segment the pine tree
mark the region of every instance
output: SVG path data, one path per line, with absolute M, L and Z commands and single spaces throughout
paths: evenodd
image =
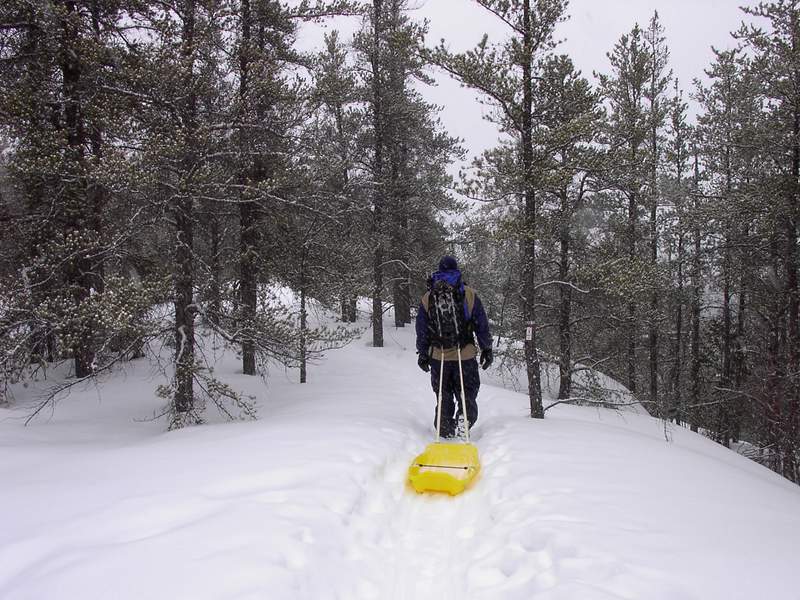
M 262 222 L 270 213 L 283 210 L 275 204 L 281 202 L 288 157 L 294 152 L 286 144 L 286 135 L 303 113 L 297 90 L 289 80 L 287 72 L 289 64 L 301 61 L 292 49 L 297 26 L 288 13 L 278 2 L 260 0 L 241 0 L 233 5 L 238 44 L 236 61 L 230 66 L 237 87 L 231 106 L 230 122 L 235 133 L 236 147 L 232 149 L 232 163 L 238 171 L 235 193 L 239 211 L 238 287 L 237 334 L 241 344 L 243 373 L 255 376 L 258 339 L 266 333 L 258 329 L 258 287 L 262 280 L 263 247 L 266 237 L 271 235 L 269 224 Z
M 554 32 L 556 25 L 565 18 L 566 1 L 560 0 L 501 0 L 476 0 L 479 5 L 498 18 L 507 26 L 508 37 L 501 44 L 491 45 L 486 35 L 476 48 L 464 54 L 452 54 L 442 44 L 434 53 L 434 61 L 466 85 L 482 92 L 498 110 L 492 118 L 500 125 L 502 131 L 513 138 L 516 146 L 513 150 L 520 174 L 519 179 L 521 202 L 519 210 L 518 244 L 521 252 L 519 290 L 523 321 L 525 362 L 527 375 L 531 418 L 543 418 L 540 360 L 537 344 L 537 325 L 536 304 L 538 268 L 537 263 L 537 225 L 538 205 L 537 192 L 541 184 L 536 181 L 533 136 L 535 124 L 534 119 L 539 99 L 535 97 L 535 78 L 539 72 L 541 59 L 553 50 L 555 45 Z
M 558 265 L 549 280 L 544 281 L 543 295 L 553 294 L 552 301 L 544 303 L 555 305 L 553 319 L 557 324 L 557 351 L 559 370 L 558 400 L 571 399 L 573 374 L 579 367 L 574 364 L 573 357 L 577 339 L 574 313 L 575 295 L 587 292 L 580 287 L 578 272 L 587 260 L 584 236 L 579 227 L 578 220 L 592 191 L 602 165 L 602 155 L 596 148 L 602 117 L 598 94 L 592 90 L 587 80 L 576 71 L 570 59 L 565 56 L 556 56 L 544 60 L 540 78 L 537 82 L 537 93 L 542 99 L 542 108 L 533 136 L 537 159 L 537 177 L 542 183 L 544 203 L 552 204 L 552 209 L 544 217 L 543 231 L 548 232 L 542 244 L 543 260 Z M 591 354 L 584 346 L 582 356 L 585 363 Z
M 624 305 L 619 316 L 625 324 L 625 354 L 623 364 L 627 387 L 634 395 L 638 390 L 638 345 L 641 323 L 641 305 L 650 286 L 644 282 L 652 278 L 652 249 L 646 259 L 644 244 L 645 236 L 640 215 L 646 207 L 648 183 L 652 176 L 652 126 L 647 97 L 653 79 L 652 58 L 645 35 L 637 24 L 629 34 L 623 35 L 608 56 L 612 67 L 612 75 L 599 75 L 601 89 L 610 109 L 606 127 L 605 142 L 610 149 L 609 166 L 605 178 L 607 187 L 616 192 L 609 197 L 614 206 L 619 254 L 625 256 L 625 261 L 615 263 L 608 288 Z
M 138 50 L 138 62 L 134 80 L 142 97 L 136 134 L 141 141 L 139 163 L 143 173 L 143 182 L 157 198 L 172 227 L 171 237 L 173 245 L 169 247 L 174 311 L 173 336 L 175 349 L 173 382 L 160 390 L 169 400 L 170 428 L 201 421 L 202 404 L 195 401 L 195 383 L 209 391 L 204 369 L 196 355 L 197 340 L 196 319 L 200 306 L 195 290 L 199 281 L 205 280 L 204 265 L 198 261 L 196 248 L 197 212 L 202 200 L 214 195 L 212 191 L 219 176 L 219 163 L 211 159 L 219 150 L 221 142 L 213 130 L 220 108 L 220 87 L 221 58 L 216 43 L 221 34 L 222 8 L 219 2 L 208 0 L 178 0 L 151 7 L 140 23 L 150 34 Z
M 126 20 L 135 18 L 140 6 L 134 2 L 97 2 L 6 2 L 0 10 L 3 39 L 0 64 L 0 120 L 14 142 L 9 163 L 8 218 L 18 225 L 9 231 L 16 240 L 15 272 L 3 288 L 7 296 L 1 303 L 9 311 L 2 337 L 11 336 L 21 341 L 3 353 L 3 374 L 18 377 L 31 362 L 42 364 L 70 356 L 77 382 L 106 370 L 135 346 L 147 326 L 136 316 L 143 312 L 140 302 L 151 302 L 145 292 L 113 273 L 124 257 L 124 246 L 139 230 L 137 213 L 123 206 L 123 189 L 129 180 L 122 147 L 129 134 L 129 113 L 133 104 L 124 84 L 132 52 L 122 41 Z
M 385 97 L 387 93 L 387 77 L 385 61 L 386 43 L 385 29 L 387 14 L 383 0 L 373 0 L 367 28 L 362 35 L 361 47 L 369 63 L 370 108 L 372 119 L 372 191 L 373 201 L 371 234 L 373 280 L 372 285 L 372 317 L 373 347 L 383 347 L 383 314 L 385 242 L 384 237 L 384 214 L 387 201 L 386 194 L 387 189 L 384 162 L 385 140 Z
M 325 36 L 325 49 L 318 55 L 315 71 L 315 93 L 319 108 L 312 136 L 313 154 L 310 161 L 315 165 L 314 179 L 320 183 L 323 191 L 344 204 L 344 214 L 338 229 L 338 240 L 349 240 L 348 251 L 334 255 L 342 258 L 333 269 L 338 275 L 336 286 L 340 302 L 342 321 L 351 323 L 357 321 L 357 297 L 366 292 L 362 245 L 365 241 L 362 234 L 367 228 L 364 218 L 365 210 L 361 210 L 366 193 L 364 178 L 358 165 L 359 143 L 364 123 L 359 107 L 360 93 L 354 68 L 348 62 L 347 50 L 337 30 Z
M 662 195 L 659 189 L 659 176 L 662 163 L 662 132 L 669 109 L 669 101 L 666 97 L 672 77 L 669 67 L 669 53 L 665 40 L 663 27 L 656 11 L 644 33 L 649 61 L 649 82 L 644 94 L 648 104 L 649 166 L 650 175 L 648 185 L 649 219 L 650 270 L 654 275 L 656 280 L 650 293 L 649 337 L 649 401 L 656 407 L 660 408 L 659 391 L 659 331 L 664 321 L 660 307 L 661 288 L 659 270 L 659 207 Z
M 372 124 L 370 131 L 373 191 L 371 241 L 373 252 L 372 310 L 373 346 L 383 345 L 383 300 L 390 286 L 394 302 L 396 327 L 411 321 L 411 287 L 414 280 L 423 280 L 432 260 L 427 251 L 430 244 L 414 244 L 419 231 L 429 234 L 438 229 L 435 223 L 436 213 L 453 203 L 443 191 L 450 183 L 445 169 L 459 151 L 454 140 L 442 132 L 436 116 L 439 108 L 424 102 L 412 85 L 412 81 L 431 82 L 424 72 L 426 61 L 423 50 L 425 27 L 415 23 L 407 16 L 407 0 L 375 0 L 363 30 L 356 36 L 355 46 L 362 60 L 368 64 L 369 70 L 362 84 L 369 90 L 368 102 Z M 432 244 L 441 248 L 439 241 Z
M 689 232 L 690 188 L 690 144 L 693 132 L 687 121 L 688 105 L 683 99 L 683 93 L 676 78 L 674 85 L 674 93 L 670 107 L 668 141 L 665 153 L 665 182 L 668 187 L 666 197 L 671 209 L 671 227 L 667 227 L 669 254 L 671 258 L 673 295 L 671 305 L 674 326 L 669 354 L 669 375 L 666 381 L 667 403 L 667 417 L 679 424 L 685 421 L 685 399 L 686 387 L 684 378 L 686 346 L 685 329 L 687 297 L 687 244 Z
M 745 296 L 744 285 L 747 269 L 738 266 L 737 254 L 746 243 L 746 234 L 742 229 L 743 206 L 748 168 L 744 155 L 739 149 L 744 141 L 739 134 L 746 128 L 748 95 L 752 90 L 746 74 L 746 65 L 738 51 L 715 51 L 716 59 L 707 72 L 712 84 L 706 89 L 699 87 L 697 96 L 705 110 L 699 119 L 699 131 L 704 143 L 704 154 L 708 183 L 707 192 L 713 198 L 712 223 L 720 239 L 715 258 L 718 265 L 722 298 L 721 317 L 718 324 L 720 356 L 718 390 L 715 394 L 718 400 L 716 421 L 710 428 L 719 434 L 719 439 L 727 445 L 734 425 L 731 406 L 737 393 L 730 394 L 734 384 L 734 357 L 736 341 L 741 333 L 735 330 L 734 321 L 737 311 L 733 301 L 738 294 L 742 308 Z M 745 315 L 741 310 L 739 324 L 741 329 Z
M 758 83 L 771 106 L 769 150 L 780 166 L 777 207 L 775 240 L 780 248 L 776 263 L 781 265 L 784 288 L 781 292 L 786 316 L 778 321 L 781 330 L 775 332 L 778 342 L 770 348 L 769 354 L 782 380 L 771 390 L 774 395 L 768 399 L 768 420 L 772 422 L 770 442 L 774 449 L 771 467 L 793 481 L 800 481 L 800 393 L 797 378 L 800 347 L 800 293 L 798 289 L 798 205 L 800 193 L 800 60 L 796 50 L 800 41 L 800 12 L 795 3 L 769 2 L 744 12 L 769 20 L 771 32 L 753 28 L 743 30 L 740 35 L 757 55 L 756 64 L 762 76 Z

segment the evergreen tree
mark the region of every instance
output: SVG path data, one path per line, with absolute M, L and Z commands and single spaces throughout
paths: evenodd
M 372 308 L 373 346 L 383 345 L 383 299 L 391 287 L 394 303 L 396 327 L 411 321 L 411 288 L 413 280 L 422 281 L 432 260 L 431 246 L 441 249 L 440 232 L 436 219 L 438 211 L 453 205 L 444 190 L 450 183 L 445 169 L 459 151 L 454 140 L 442 132 L 436 114 L 439 109 L 423 101 L 412 85 L 412 81 L 431 82 L 424 72 L 426 61 L 423 50 L 425 28 L 407 17 L 407 0 L 376 0 L 361 32 L 355 38 L 355 48 L 370 69 L 363 82 L 364 89 L 369 90 L 368 101 L 372 124 L 369 133 L 371 143 L 370 164 L 373 191 L 371 240 L 373 264 Z M 433 242 L 414 243 L 424 237 Z
M 671 211 L 667 213 L 671 223 L 666 230 L 672 292 L 669 298 L 669 309 L 673 320 L 669 352 L 669 373 L 665 384 L 667 416 L 679 424 L 685 421 L 685 399 L 687 390 L 685 378 L 685 361 L 687 336 L 685 336 L 687 307 L 687 277 L 689 273 L 687 243 L 689 239 L 691 202 L 690 145 L 693 132 L 688 123 L 688 105 L 683 99 L 683 93 L 675 79 L 673 97 L 670 108 L 669 119 L 668 141 L 665 151 L 665 199 Z
M 735 426 L 731 409 L 737 393 L 733 392 L 735 376 L 734 355 L 742 356 L 736 349 L 745 321 L 744 305 L 748 275 L 748 268 L 738 265 L 747 253 L 751 263 L 758 255 L 757 251 L 742 252 L 750 237 L 748 213 L 749 181 L 753 174 L 748 152 L 742 152 L 745 132 L 752 131 L 748 123 L 754 115 L 750 94 L 754 92 L 746 61 L 737 51 L 716 52 L 716 60 L 707 71 L 711 84 L 706 88 L 699 87 L 697 96 L 705 111 L 699 118 L 699 133 L 703 140 L 703 155 L 706 171 L 706 192 L 710 202 L 704 216 L 712 216 L 706 227 L 715 242 L 714 266 L 719 275 L 719 287 L 722 297 L 720 318 L 711 322 L 718 334 L 719 362 L 717 369 L 719 376 L 714 395 L 717 399 L 716 416 L 708 425 L 726 445 Z M 737 295 L 739 299 L 738 311 L 735 303 Z
M 442 44 L 433 54 L 436 63 L 467 85 L 482 92 L 498 110 L 491 118 L 514 140 L 513 146 L 494 156 L 498 157 L 510 150 L 518 166 L 515 195 L 519 198 L 517 237 L 520 252 L 520 278 L 518 282 L 524 340 L 524 348 L 531 418 L 543 418 L 540 360 L 537 344 L 537 327 L 536 304 L 538 271 L 537 260 L 537 237 L 538 193 L 541 183 L 536 180 L 533 134 L 540 98 L 535 97 L 535 80 L 541 69 L 541 60 L 555 48 L 554 29 L 565 17 L 566 2 L 562 0 L 477 0 L 478 5 L 494 15 L 507 26 L 508 37 L 502 43 L 491 45 L 486 35 L 475 49 L 463 54 L 450 53 Z
M 344 252 L 335 254 L 340 257 L 335 266 L 338 281 L 331 283 L 336 289 L 339 298 L 342 322 L 353 322 L 357 321 L 357 297 L 367 293 L 367 268 L 362 249 L 365 240 L 363 234 L 367 229 L 365 218 L 367 188 L 363 171 L 357 158 L 360 154 L 359 144 L 365 124 L 359 102 L 361 98 L 354 67 L 348 63 L 347 48 L 341 40 L 337 30 L 325 36 L 325 50 L 318 56 L 315 71 L 315 93 L 319 108 L 313 126 L 310 161 L 314 166 L 313 178 L 319 183 L 322 192 L 343 204 L 343 213 L 336 225 L 337 237 Z M 343 240 L 349 241 L 345 250 Z
M 141 317 L 154 298 L 143 288 L 118 277 L 117 268 L 123 263 L 126 244 L 139 233 L 139 213 L 123 206 L 123 190 L 131 179 L 125 165 L 123 145 L 129 137 L 129 112 L 133 104 L 124 80 L 133 56 L 123 34 L 127 20 L 136 18 L 140 5 L 135 2 L 12 2 L 4 3 L 0 10 L 2 59 L 0 65 L 0 121 L 13 142 L 3 203 L 7 219 L 16 226 L 7 230 L 14 241 L 13 268 L 6 271 L 3 292 L 2 338 L 12 342 L 3 348 L 2 368 L 5 378 L 19 378 L 31 363 L 40 365 L 70 357 L 76 382 L 103 372 L 138 345 L 149 326 Z
M 609 167 L 605 173 L 605 186 L 613 191 L 608 196 L 612 227 L 615 235 L 610 248 L 611 258 L 618 254 L 625 257 L 624 261 L 608 262 L 614 267 L 608 272 L 607 290 L 618 301 L 618 316 L 624 325 L 619 342 L 624 341 L 625 352 L 622 363 L 628 389 L 635 394 L 638 390 L 638 343 L 642 321 L 642 304 L 647 300 L 652 301 L 656 275 L 653 251 L 658 249 L 655 234 L 657 211 L 656 193 L 649 194 L 652 199 L 648 204 L 648 195 L 654 184 L 657 158 L 653 151 L 658 149 L 658 128 L 662 117 L 653 112 L 659 108 L 655 98 L 660 92 L 662 75 L 653 68 L 661 69 L 661 60 L 654 56 L 652 47 L 661 44 L 656 20 L 653 29 L 646 34 L 637 24 L 629 34 L 622 35 L 609 56 L 613 73 L 599 76 L 602 93 L 609 106 L 604 143 L 609 147 Z M 650 220 L 649 235 L 654 239 L 647 252 L 645 243 L 647 239 L 641 213 L 649 208 Z M 650 365 L 657 356 L 652 351 Z
M 666 97 L 672 77 L 668 64 L 669 60 L 669 52 L 665 40 L 663 27 L 656 11 L 644 33 L 649 61 L 649 82 L 644 95 L 648 103 L 648 134 L 650 147 L 648 192 L 649 208 L 649 226 L 650 270 L 656 278 L 650 294 L 649 333 L 649 401 L 662 413 L 659 395 L 659 330 L 663 327 L 665 320 L 660 307 L 660 298 L 663 291 L 659 263 L 660 214 L 659 209 L 662 203 L 662 195 L 659 186 L 659 177 L 663 160 L 662 141 L 662 132 L 668 112 L 670 102 Z
M 555 56 L 544 61 L 540 78 L 537 82 L 537 93 L 542 99 L 542 108 L 533 137 L 538 159 L 536 169 L 542 185 L 544 204 L 552 207 L 544 216 L 542 252 L 544 261 L 558 265 L 553 273 L 542 282 L 544 296 L 553 300 L 543 304 L 554 306 L 552 319 L 556 324 L 557 349 L 552 353 L 558 357 L 559 375 L 558 400 L 566 400 L 572 397 L 573 374 L 582 367 L 574 362 L 576 341 L 575 296 L 586 294 L 578 273 L 586 270 L 588 240 L 580 226 L 587 199 L 593 193 L 597 177 L 603 165 L 603 154 L 596 148 L 603 116 L 598 95 L 575 69 L 567 56 Z M 585 342 L 579 355 L 585 363 L 592 353 Z

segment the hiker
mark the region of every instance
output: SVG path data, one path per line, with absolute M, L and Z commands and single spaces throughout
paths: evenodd
M 457 346 L 461 349 L 460 354 L 467 413 L 470 429 L 477 420 L 478 409 L 476 400 L 480 385 L 475 334 L 480 348 L 480 364 L 484 370 L 492 364 L 493 358 L 488 320 L 480 299 L 473 288 L 464 285 L 457 262 L 452 256 L 443 256 L 439 263 L 438 269 L 429 280 L 429 290 L 422 296 L 416 319 L 416 344 L 418 355 L 418 366 L 425 372 L 431 372 L 431 382 L 434 392 L 438 396 L 440 375 L 442 379 L 442 405 L 440 431 L 441 438 L 449 438 L 463 434 L 463 420 Z M 444 361 L 442 364 L 442 349 L 444 349 Z

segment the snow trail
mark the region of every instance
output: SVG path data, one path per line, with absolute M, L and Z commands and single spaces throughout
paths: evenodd
M 363 589 L 369 590 L 368 598 L 383 598 L 391 600 L 412 600 L 464 598 L 467 585 L 469 557 L 460 541 L 471 538 L 475 527 L 475 517 L 480 511 L 483 497 L 467 493 L 456 497 L 439 494 L 417 495 L 406 481 L 410 459 L 407 451 L 388 460 L 376 476 L 374 484 L 365 487 L 363 500 L 353 513 L 351 523 L 353 556 L 365 562 Z M 412 446 L 422 448 L 425 442 L 420 440 Z
M 502 402 L 503 392 L 485 389 L 485 411 L 472 439 L 479 447 L 482 464 L 481 476 L 463 493 L 453 498 L 445 494 L 418 494 L 405 482 L 411 458 L 430 441 L 419 429 L 409 429 L 402 449 L 386 458 L 363 488 L 363 495 L 349 516 L 349 558 L 364 566 L 359 571 L 359 598 L 397 600 L 492 600 L 500 598 L 513 600 L 575 598 L 590 600 L 622 600 L 640 597 L 656 600 L 687 600 L 696 598 L 658 570 L 642 567 L 598 549 L 603 547 L 601 528 L 567 509 L 576 492 L 574 487 L 549 485 L 545 476 L 540 483 L 516 452 L 543 463 L 557 459 L 558 452 L 539 452 L 538 457 L 523 448 L 517 448 L 519 417 Z M 589 538 L 599 535 L 598 544 L 582 544 L 579 540 Z

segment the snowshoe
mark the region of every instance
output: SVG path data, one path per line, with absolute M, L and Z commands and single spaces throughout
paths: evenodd
M 455 437 L 461 440 L 466 440 L 466 428 L 464 419 L 463 415 L 458 414 L 458 417 L 454 437 Z

